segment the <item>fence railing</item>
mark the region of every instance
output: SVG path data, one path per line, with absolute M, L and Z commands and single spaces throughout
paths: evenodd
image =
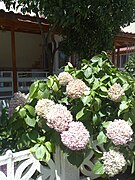
M 8 97 L 11 97 L 13 94 L 13 75 L 12 71 L 0 71 L 0 97 L 6 97 L 4 98 Z
M 46 165 L 44 162 L 44 164 L 37 160 L 29 150 L 26 150 L 14 153 L 10 150 L 7 151 L 5 155 L 1 156 L 0 157 L 0 180 L 93 180 L 98 178 L 100 176 L 93 174 L 92 170 L 93 166 L 93 158 L 94 154 L 91 150 L 87 157 L 79 168 L 70 164 L 67 160 L 67 159 L 60 149 L 57 145 L 54 156 L 49 161 Z M 101 146 L 100 149 L 102 148 Z
M 20 71 L 18 72 L 17 73 L 17 79 L 18 91 L 25 92 L 27 92 L 28 91 L 30 86 L 34 81 L 39 80 L 45 80 L 45 82 L 49 74 L 50 73 L 46 72 L 41 71 L 43 72 L 39 71 L 41 72 L 36 71 L 30 72 L 24 72 Z
M 40 71 L 27 71 L 29 72 L 23 71 L 18 71 L 17 74 L 17 87 L 18 91 L 24 92 L 28 92 L 30 85 L 35 81 L 39 79 L 44 80 L 46 80 L 49 74 L 48 72 Z M 13 96 L 13 72 L 11 71 L 0 71 L 0 97 L 1 99 L 11 97 Z
M 11 152 L 13 151 L 8 150 L 5 155 L 1 156 L 0 159 L 0 180 L 42 180 L 40 179 L 48 180 L 54 180 L 55 178 L 55 168 L 54 163 L 51 159 L 50 162 L 48 164 L 48 166 L 44 166 L 37 160 L 34 157 L 30 152 L 29 150 L 22 151 L 14 153 Z

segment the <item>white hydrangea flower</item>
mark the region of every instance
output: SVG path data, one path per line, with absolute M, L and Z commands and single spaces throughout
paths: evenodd
M 55 105 L 54 101 L 47 99 L 41 99 L 40 101 L 39 99 L 35 107 L 35 112 L 36 110 L 37 115 L 45 119 L 46 119 L 47 114 L 53 106 L 54 105 Z
M 125 94 L 120 84 L 118 83 L 114 83 L 114 85 L 112 85 L 108 91 L 108 95 L 111 100 L 116 102 L 120 102 L 121 101 L 121 97 L 125 95 Z
M 61 72 L 58 76 L 59 83 L 64 86 L 68 84 L 69 82 L 73 80 L 73 77 L 67 72 Z
M 122 153 L 114 151 L 115 150 L 109 150 L 108 152 L 104 152 L 103 155 L 103 157 L 101 158 L 103 161 L 103 162 L 105 173 L 111 177 L 112 177 L 120 173 L 121 171 L 122 173 L 123 168 L 126 164 L 126 161 Z
M 62 132 L 68 129 L 69 125 L 69 124 L 73 119 L 73 118 L 70 111 L 67 109 L 68 108 L 60 104 L 55 104 L 57 105 L 54 105 L 52 109 L 48 112 L 47 117 L 47 124 L 50 128 L 54 128 L 57 132 Z
M 66 89 L 67 94 L 69 97 L 74 99 L 79 98 L 86 93 L 90 91 L 90 88 L 80 79 L 75 79 L 71 81 L 70 81 L 67 86 Z
M 65 146 L 67 146 L 69 149 L 74 150 L 81 150 L 85 149 L 87 144 L 88 144 L 90 136 L 88 131 L 85 127 L 82 122 L 71 122 L 69 125 L 69 129 L 67 131 L 63 131 L 61 134 L 61 140 Z
M 107 134 L 106 134 L 108 138 L 112 140 L 112 142 L 116 145 L 123 145 L 132 140 L 131 135 L 132 137 L 133 132 L 132 128 L 127 124 L 129 123 L 124 120 L 118 119 L 116 119 L 112 122 L 110 122 L 106 130 L 107 130 Z
M 15 92 L 17 93 L 14 93 L 14 95 L 12 99 L 11 99 L 9 103 L 8 116 L 11 117 L 12 116 L 14 112 L 16 107 L 20 106 L 24 106 L 27 100 L 27 96 L 23 93 L 19 92 Z

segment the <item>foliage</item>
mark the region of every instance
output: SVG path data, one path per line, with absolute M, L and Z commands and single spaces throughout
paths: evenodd
M 125 67 L 124 67 L 127 72 L 133 77 L 135 76 L 135 54 L 134 54 L 130 56 L 127 63 L 125 65 Z
M 107 136 L 106 128 L 107 128 L 109 123 L 115 119 L 124 119 L 132 128 L 135 132 L 135 88 L 135 81 L 126 72 L 122 72 L 117 69 L 110 63 L 109 59 L 105 53 L 95 56 L 88 61 L 84 59 L 82 61 L 79 68 L 75 68 L 69 63 L 65 67 L 65 71 L 69 73 L 74 78 L 81 79 L 91 90 L 79 98 L 73 99 L 67 96 L 66 87 L 61 85 L 57 76 L 56 75 L 48 77 L 47 82 L 39 80 L 33 83 L 30 88 L 28 102 L 22 107 L 18 107 L 15 112 L 12 118 L 9 119 L 6 128 L 7 132 L 11 132 L 10 140 L 15 142 L 12 146 L 13 149 L 19 150 L 29 148 L 31 148 L 31 150 L 39 160 L 44 160 L 47 162 L 55 150 L 55 146 L 59 145 L 71 163 L 77 166 L 79 166 L 90 151 L 94 151 L 94 157 L 93 161 L 96 162 L 93 171 L 103 177 L 109 176 L 105 172 L 102 157 L 103 153 L 100 148 L 98 150 L 96 146 L 103 145 L 106 152 L 112 150 L 121 152 L 125 157 L 127 165 L 125 168 L 131 165 L 132 173 L 134 173 L 135 151 L 135 144 L 134 139 L 126 144 L 124 145 L 114 145 L 112 141 Z M 56 131 L 48 126 L 45 119 L 43 119 L 36 114 L 35 109 L 37 102 L 44 98 L 51 99 L 56 103 L 60 103 L 68 108 L 73 116 L 74 121 L 82 122 L 90 134 L 90 140 L 86 148 L 87 149 L 73 151 L 62 144 L 61 140 L 60 133 Z M 112 101 L 108 96 L 108 89 L 115 83 L 119 83 L 123 89 L 124 93 L 119 102 Z
M 88 0 L 83 1 L 81 0 L 61 0 L 57 1 L 51 0 L 29 0 L 25 1 L 19 0 L 18 1 L 14 0 L 3 0 L 8 9 L 11 5 L 15 8 L 16 1 L 18 6 L 22 5 L 21 11 L 25 13 L 26 12 L 35 12 L 37 16 L 44 15 L 50 25 L 49 32 L 47 37 L 51 38 L 52 42 L 55 42 L 53 37 L 54 32 L 59 32 L 63 36 L 63 40 L 60 46 L 67 54 L 77 53 L 81 57 L 89 57 L 96 53 L 100 53 L 103 50 L 108 50 L 112 48 L 112 44 L 113 38 L 120 30 L 120 26 L 126 26 L 134 20 L 135 0 L 127 0 L 129 1 L 121 0 L 118 1 L 116 0 L 111 1 L 101 0 L 92 1 Z M 44 43 L 44 48 L 46 47 Z

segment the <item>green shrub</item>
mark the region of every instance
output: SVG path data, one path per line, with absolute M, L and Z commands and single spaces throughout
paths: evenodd
M 121 72 L 112 65 L 108 57 L 105 53 L 99 55 L 94 57 L 88 61 L 84 59 L 81 62 L 79 68 L 74 68 L 69 62 L 64 71 L 72 75 L 62 81 L 64 81 L 63 86 L 60 80 L 60 76 L 50 76 L 46 82 L 39 80 L 35 82 L 31 85 L 27 102 L 24 106 L 20 106 L 16 108 L 13 116 L 8 119 L 8 130 L 11 132 L 10 141 L 13 141 L 12 148 L 16 150 L 31 148 L 31 150 L 39 160 L 43 160 L 48 161 L 53 153 L 55 152 L 55 148 L 58 144 L 67 157 L 70 163 L 74 165 L 79 166 L 90 151 L 94 151 L 94 161 L 95 165 L 93 170 L 96 174 L 100 174 L 103 177 L 112 176 L 120 172 L 125 170 L 128 166 L 132 167 L 132 173 L 134 173 L 135 153 L 134 133 L 132 136 L 132 131 L 135 131 L 135 81 L 125 72 Z M 65 144 L 61 142 L 61 134 L 63 133 L 60 128 L 66 116 L 64 115 L 63 119 L 56 129 L 55 124 L 50 125 L 50 121 L 46 120 L 46 114 L 47 110 L 39 109 L 35 111 L 35 108 L 38 102 L 43 99 L 48 99 L 53 101 L 57 104 L 61 104 L 71 112 L 74 122 L 82 122 L 84 126 L 88 130 L 90 137 L 85 149 L 73 150 L 76 146 L 71 148 L 70 144 Z M 117 166 L 115 174 L 110 174 L 105 168 L 105 164 L 102 151 L 111 152 L 122 153 L 121 159 L 124 157 L 122 169 Z M 116 118 L 119 123 L 119 120 L 123 120 L 121 126 L 120 132 L 118 132 L 116 126 L 116 133 L 113 128 L 115 134 L 111 137 L 107 133 L 107 129 L 112 121 L 113 123 Z M 66 84 L 68 80 L 72 82 L 72 79 L 79 79 L 83 81 L 79 90 L 77 85 L 73 92 L 70 91 L 75 85 L 71 83 Z M 86 133 L 82 139 L 83 143 L 87 133 Z M 86 91 L 82 93 L 84 88 Z M 125 130 L 121 129 L 125 126 Z M 101 146 L 104 148 L 96 148 Z M 123 165 L 125 162 L 127 166 Z M 69 85 L 72 85 L 69 89 Z M 87 88 L 85 89 L 85 84 Z

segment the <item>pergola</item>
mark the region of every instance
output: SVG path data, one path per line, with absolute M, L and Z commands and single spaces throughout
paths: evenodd
M 116 66 L 119 67 L 120 63 L 120 55 L 124 53 L 126 54 L 127 53 L 131 53 L 135 52 L 135 34 L 133 33 L 125 32 L 121 32 L 115 36 L 114 39 L 114 49 L 112 53 L 112 61 L 115 65 L 115 56 L 116 58 Z
M 13 84 L 14 92 L 18 91 L 17 90 L 17 75 L 16 60 L 16 56 L 15 39 L 15 32 L 24 32 L 36 34 L 40 34 L 41 32 L 41 30 L 39 26 L 39 21 L 40 23 L 40 25 L 44 31 L 44 32 L 48 32 L 49 26 L 46 19 L 45 18 L 41 18 L 37 19 L 36 17 L 33 17 L 29 15 L 23 15 L 19 13 L 15 14 L 14 12 L 5 12 L 4 10 L 0 10 L 0 30 L 5 31 L 3 30 L 7 30 L 11 32 L 11 44 L 12 58 L 12 62 L 13 80 Z

